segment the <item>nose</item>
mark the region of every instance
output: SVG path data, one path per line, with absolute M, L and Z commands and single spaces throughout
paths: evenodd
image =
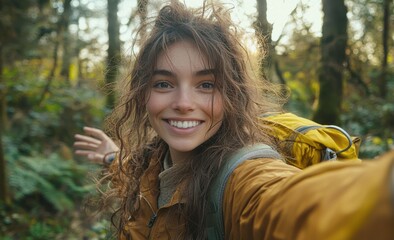
M 174 97 L 173 104 L 173 108 L 177 111 L 184 113 L 185 112 L 189 112 L 194 110 L 195 106 L 195 100 L 193 96 L 193 92 L 192 90 L 185 87 L 180 87 L 179 89 L 178 87 L 177 93 Z

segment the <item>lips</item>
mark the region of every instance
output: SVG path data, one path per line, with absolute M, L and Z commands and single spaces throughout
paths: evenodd
M 201 121 L 195 121 L 197 120 L 190 121 L 186 121 L 172 120 L 168 120 L 168 123 L 172 126 L 178 128 L 184 129 L 191 128 L 195 127 L 201 124 L 203 122 Z

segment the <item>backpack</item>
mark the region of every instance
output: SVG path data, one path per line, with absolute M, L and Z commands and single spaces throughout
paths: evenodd
M 358 151 L 360 143 L 360 139 L 356 137 L 350 137 L 348 133 L 340 127 L 332 125 L 321 125 L 314 122 L 291 113 L 271 113 L 258 117 L 260 122 L 271 127 L 268 134 L 277 140 L 277 148 L 282 155 L 267 145 L 261 143 L 239 149 L 228 158 L 211 184 L 208 194 L 209 211 L 207 217 L 206 229 L 207 239 L 224 239 L 224 230 L 222 208 L 222 202 L 227 180 L 235 168 L 245 160 L 260 158 L 272 158 L 282 160 L 287 163 L 302 169 L 320 162 L 338 160 L 354 160 L 359 161 L 358 156 Z
M 358 153 L 361 140 L 357 137 L 351 137 L 346 131 L 339 127 L 334 125 L 322 125 L 308 119 L 296 115 L 292 113 L 270 113 L 260 116 L 258 120 L 265 125 L 271 126 L 268 133 L 272 137 L 277 140 L 277 148 L 285 158 L 287 163 L 302 169 L 320 162 L 334 160 L 340 160 L 358 159 Z

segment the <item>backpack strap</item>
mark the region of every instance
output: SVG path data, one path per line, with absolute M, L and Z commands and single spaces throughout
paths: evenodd
M 207 239 L 211 240 L 218 239 L 224 239 L 224 235 L 223 202 L 223 198 L 224 192 L 228 178 L 237 166 L 246 160 L 260 158 L 267 158 L 282 159 L 281 155 L 269 146 L 265 144 L 260 143 L 250 146 L 244 147 L 238 150 L 231 155 L 226 161 L 220 169 L 218 174 L 213 180 L 209 188 L 208 194 L 208 198 L 209 210 L 206 221 L 206 229 Z

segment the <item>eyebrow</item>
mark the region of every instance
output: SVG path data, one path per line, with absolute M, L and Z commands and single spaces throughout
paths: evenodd
M 201 70 L 194 73 L 195 76 L 202 76 L 206 75 L 213 74 L 215 73 L 215 69 L 203 69 L 205 70 Z
M 160 69 L 155 70 L 153 71 L 153 75 L 159 75 L 170 76 L 174 76 L 176 75 L 172 72 L 167 70 Z
M 176 74 L 168 70 L 160 69 L 158 69 L 153 71 L 153 76 L 156 75 L 161 75 L 165 76 L 176 77 Z M 194 76 L 203 76 L 216 73 L 215 72 L 215 69 L 204 69 L 193 73 Z

